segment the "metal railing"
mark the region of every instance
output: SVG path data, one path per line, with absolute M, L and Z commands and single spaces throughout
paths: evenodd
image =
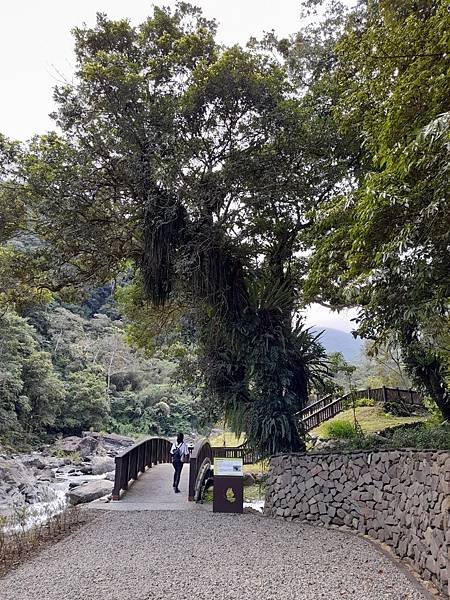
M 140 474 L 144 473 L 146 469 L 158 464 L 171 462 L 170 450 L 172 445 L 168 439 L 157 437 L 151 437 L 142 440 L 115 457 L 115 480 L 112 495 L 112 500 L 119 500 L 121 496 L 121 492 L 125 492 L 129 487 L 133 481 L 137 480 Z

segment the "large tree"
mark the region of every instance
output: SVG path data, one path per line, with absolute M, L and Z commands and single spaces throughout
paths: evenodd
M 22 164 L 29 226 L 42 243 L 32 254 L 45 266 L 39 273 L 39 285 L 54 290 L 91 285 L 93 281 L 106 280 L 130 266 L 137 269 L 147 299 L 160 309 L 188 310 L 196 325 L 201 368 L 210 392 L 237 429 L 245 429 L 249 442 L 265 453 L 304 448 L 294 413 L 304 405 L 310 384 L 324 372 L 324 350 L 298 323 L 293 325 L 293 316 L 298 306 L 299 282 L 304 273 L 302 233 L 311 225 L 308 212 L 326 199 L 347 177 L 350 160 L 333 123 L 329 106 L 303 93 L 301 99 L 281 63 L 259 49 L 223 48 L 214 41 L 215 23 L 205 20 L 197 9 L 181 2 L 174 12 L 156 7 L 153 16 L 138 27 L 99 15 L 96 27 L 75 29 L 77 71 L 75 83 L 55 90 L 58 109 L 54 117 L 62 132 L 35 139 Z
M 435 399 L 446 418 L 450 418 L 450 395 L 446 381 L 446 363 L 436 342 L 429 336 L 430 323 L 440 319 L 443 325 L 447 320 L 450 292 L 450 214 L 448 202 L 448 144 L 449 130 L 448 57 L 445 33 L 448 29 L 449 19 L 446 2 L 425 1 L 414 4 L 375 2 L 357 7 L 348 14 L 345 30 L 335 49 L 336 63 L 334 80 L 339 92 L 335 106 L 335 115 L 342 129 L 353 134 L 359 141 L 365 167 L 351 193 L 338 196 L 318 211 L 315 233 L 315 250 L 311 263 L 307 291 L 310 298 L 318 297 L 335 305 L 356 305 L 360 307 L 359 333 L 375 340 L 394 339 L 401 347 L 405 364 L 413 378 Z

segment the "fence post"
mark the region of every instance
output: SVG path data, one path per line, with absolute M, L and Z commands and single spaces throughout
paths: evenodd
M 130 454 L 126 454 L 124 458 L 124 462 L 123 471 L 124 469 L 126 475 L 125 476 L 124 484 L 121 489 L 127 490 L 128 488 L 128 483 L 131 479 L 130 474 Z
M 388 401 L 387 396 L 387 391 L 385 386 L 383 384 L 382 388 L 383 400 L 383 404 L 386 405 Z
M 157 441 L 156 439 L 152 439 L 152 456 L 153 464 L 156 465 L 157 465 Z
M 194 501 L 195 495 L 195 486 L 197 474 L 197 458 L 192 458 L 191 456 L 190 460 L 189 477 L 189 482 L 188 501 Z
M 115 477 L 114 486 L 112 494 L 112 500 L 119 500 L 120 496 L 121 485 L 122 479 L 122 464 L 123 460 L 122 457 L 115 457 Z

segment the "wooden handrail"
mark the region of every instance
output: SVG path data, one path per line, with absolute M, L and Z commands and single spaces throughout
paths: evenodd
M 144 473 L 146 469 L 158 464 L 171 462 L 170 451 L 172 444 L 168 439 L 159 437 L 150 437 L 138 442 L 115 457 L 115 478 L 112 496 L 112 500 L 119 500 L 122 491 L 125 492 L 133 481 L 137 480 L 140 474 Z
M 254 464 L 260 461 L 260 457 L 256 452 L 247 449 L 243 446 L 231 447 L 219 446 L 217 447 L 212 447 L 213 454 L 213 458 L 242 458 L 244 465 Z
M 418 408 L 424 406 L 422 397 L 420 393 L 411 389 L 407 390 L 396 388 L 391 388 L 383 387 L 381 388 L 369 388 L 362 390 L 353 390 L 334 400 L 330 399 L 330 395 L 326 396 L 322 399 L 306 407 L 295 415 L 300 418 L 306 431 L 309 431 L 335 416 L 345 408 L 346 401 L 351 400 L 355 400 L 365 397 L 386 404 L 390 402 L 396 403 L 400 403 L 404 405 Z
M 304 417 L 308 414 L 316 411 L 321 408 L 322 408 L 328 404 L 333 401 L 333 394 L 328 394 L 322 398 L 311 403 L 306 406 L 300 411 L 296 415 L 302 414 Z

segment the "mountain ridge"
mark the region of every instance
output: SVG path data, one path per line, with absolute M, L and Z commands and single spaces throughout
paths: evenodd
M 310 329 L 316 333 L 324 332 L 320 335 L 319 340 L 325 348 L 328 354 L 335 352 L 341 352 L 345 359 L 349 362 L 357 362 L 360 356 L 364 340 L 358 337 L 355 338 L 350 332 L 343 331 L 338 329 L 327 327 L 314 326 Z

